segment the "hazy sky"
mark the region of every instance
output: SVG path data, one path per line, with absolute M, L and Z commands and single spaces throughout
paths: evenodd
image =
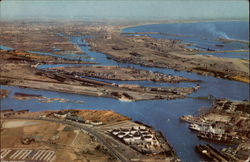
M 15 0 L 3 0 L 0 4 L 0 20 L 25 19 L 40 19 L 44 18 L 59 19 L 80 19 L 95 20 L 108 19 L 113 20 L 117 19 L 126 20 L 162 20 L 185 19 L 191 19 L 195 18 L 201 19 L 222 18 L 220 19 L 231 18 L 241 18 L 248 19 L 249 11 L 248 5 L 249 5 L 248 0 L 164 0 L 166 1 L 160 0 L 153 1 L 149 0 L 139 1 L 107 1 L 103 0 L 95 1 L 65 0 L 64 1 L 48 0 L 39 1 L 37 0 L 31 0 L 27 1 L 21 0 L 13 1 Z

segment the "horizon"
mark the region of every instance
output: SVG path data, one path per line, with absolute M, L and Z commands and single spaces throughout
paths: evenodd
M 11 0 L 5 1 L 6 0 L 0 2 L 0 18 L 2 21 L 21 20 L 73 20 L 96 21 L 150 21 L 183 20 L 217 19 L 236 19 L 249 20 L 249 10 L 248 6 L 249 2 L 244 0 L 240 1 L 201 1 L 193 0 L 185 1 L 181 0 L 175 1 L 163 1 L 159 0 L 155 1 L 146 0 L 142 1 L 114 1 L 110 0 L 108 1 L 104 0 L 94 1 L 49 1 L 29 1 Z

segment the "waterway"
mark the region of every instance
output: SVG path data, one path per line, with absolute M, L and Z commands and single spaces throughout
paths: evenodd
M 153 100 L 130 102 L 122 102 L 118 100 L 109 98 L 88 96 L 55 92 L 49 91 L 39 90 L 9 86 L 1 86 L 1 88 L 11 90 L 11 94 L 5 99 L 1 100 L 1 108 L 6 109 L 12 108 L 17 110 L 24 109 L 29 109 L 32 111 L 69 109 L 73 108 L 82 109 L 95 109 L 112 110 L 136 120 L 152 126 L 156 129 L 159 130 L 166 136 L 170 143 L 175 149 L 178 155 L 183 161 L 194 162 L 202 160 L 200 156 L 194 151 L 194 146 L 205 142 L 196 137 L 196 134 L 189 130 L 186 123 L 180 122 L 179 117 L 183 115 L 197 115 L 200 108 L 209 108 L 213 102 L 209 100 L 190 98 L 171 100 Z M 203 76 L 191 73 L 169 69 L 146 67 L 138 65 L 119 63 L 106 57 L 106 55 L 98 52 L 91 51 L 84 40 L 84 36 L 77 37 L 70 37 L 71 41 L 82 49 L 89 56 L 83 60 L 98 62 L 101 65 L 112 65 L 124 67 L 131 67 L 139 69 L 147 70 L 186 77 L 193 79 L 202 80 L 200 84 L 201 88 L 196 92 L 190 95 L 190 97 L 196 97 L 212 95 L 216 97 L 232 99 L 233 100 L 243 100 L 249 98 L 249 84 L 207 76 Z M 34 94 L 40 94 L 46 97 L 51 98 L 58 97 L 73 100 L 79 100 L 84 101 L 84 104 L 66 103 L 55 102 L 51 103 L 42 103 L 35 100 L 15 100 L 13 96 L 15 92 Z M 197 83 L 178 83 L 174 84 L 170 83 L 159 83 L 148 81 L 118 81 L 102 80 L 108 82 L 132 84 L 134 83 L 146 86 L 193 86 Z M 54 67 L 54 65 L 43 65 L 38 68 L 45 68 Z M 140 29 L 144 27 L 138 27 L 140 30 L 133 29 L 134 32 L 148 32 Z M 65 56 L 74 60 L 74 54 Z M 68 65 L 60 64 L 55 66 L 70 66 Z M 220 145 L 216 145 L 216 147 L 223 147 Z M 130 29 L 126 29 L 123 31 L 130 30 L 131 33 L 131 28 Z M 78 65 L 82 67 L 87 65 Z M 45 53 L 36 52 L 42 54 L 47 54 Z M 95 58 L 94 60 L 88 58 Z M 225 31 L 226 34 L 229 34 Z

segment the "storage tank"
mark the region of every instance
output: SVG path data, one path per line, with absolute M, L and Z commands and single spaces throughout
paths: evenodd
M 123 138 L 126 134 L 122 132 L 121 131 L 118 135 L 117 134 L 118 138 Z
M 145 142 L 152 142 L 153 138 L 151 135 L 147 135 L 149 136 L 144 136 L 143 138 Z
M 112 133 L 114 135 L 116 135 L 121 131 L 117 129 L 113 130 Z
M 134 126 L 133 125 L 132 130 L 139 130 L 139 127 L 138 126 Z

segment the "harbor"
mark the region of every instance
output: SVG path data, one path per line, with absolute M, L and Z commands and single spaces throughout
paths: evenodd
M 191 3 L 183 2 L 184 6 L 182 14 L 176 16 L 176 2 L 136 2 L 132 7 L 124 2 L 111 3 L 106 1 L 99 3 L 105 5 L 97 12 L 92 12 L 103 5 L 97 5 L 93 2 L 43 2 L 14 2 L 1 1 L 0 5 L 1 11 L 0 39 L 1 89 L 1 118 L 6 118 L 1 124 L 1 154 L 4 160 L 26 160 L 77 161 L 162 161 L 168 160 L 194 162 L 206 160 L 221 161 L 228 161 L 249 160 L 249 146 L 244 144 L 249 140 L 249 54 L 248 21 L 246 3 L 231 1 L 227 3 L 215 2 Z M 16 11 L 19 6 L 25 7 L 25 12 Z M 114 10 L 117 14 L 119 8 L 119 15 L 108 17 Z M 60 13 L 61 17 L 56 16 L 57 11 L 64 8 Z M 213 14 L 209 15 L 196 14 L 200 12 Z M 188 12 L 195 7 L 197 12 Z M 31 10 L 36 13 L 27 15 Z M 238 5 L 243 9 L 236 9 Z M 127 13 L 130 9 L 135 11 Z

